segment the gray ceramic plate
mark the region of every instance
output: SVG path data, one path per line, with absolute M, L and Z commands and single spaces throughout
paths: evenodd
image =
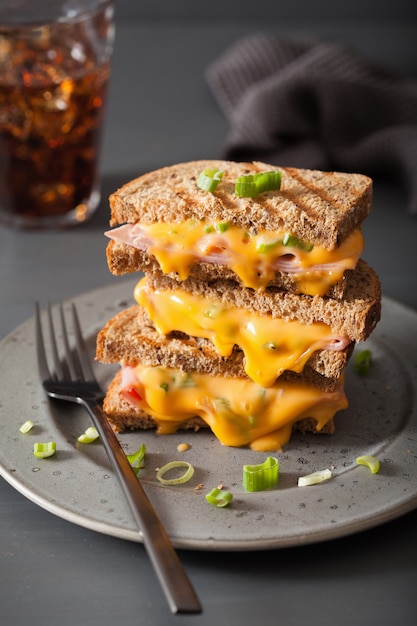
M 384 298 L 382 319 L 367 345 L 373 353 L 373 367 L 369 377 L 359 377 L 348 367 L 345 385 L 351 406 L 336 417 L 337 433 L 332 436 L 295 436 L 283 452 L 276 455 L 280 462 L 280 479 L 277 487 L 270 491 L 247 494 L 241 486 L 243 464 L 261 463 L 267 455 L 246 450 L 223 447 L 209 432 L 159 436 L 150 431 L 122 434 L 118 437 L 127 453 L 133 452 L 144 442 L 147 447 L 146 467 L 141 471 L 141 480 L 175 546 L 179 548 L 213 550 L 248 550 L 274 548 L 310 543 L 346 535 L 375 526 L 406 513 L 417 506 L 417 313 L 391 300 Z M 2 384 L 0 399 L 0 471 L 2 476 L 21 493 L 40 506 L 65 519 L 96 531 L 134 541 L 142 540 L 100 443 L 78 445 L 77 436 L 89 426 L 89 416 L 78 407 L 46 399 L 38 380 L 34 342 L 34 324 L 32 318 L 12 332 L 0 345 L 0 368 Z M 82 324 L 93 354 L 96 333 L 108 318 L 131 303 L 134 282 L 129 280 L 76 297 Z M 187 460 L 195 466 L 195 474 L 189 483 L 175 487 L 164 487 L 155 479 L 155 469 L 174 459 Z M 229 508 L 217 509 L 207 504 L 203 495 L 221 482 L 235 497 Z M 297 486 L 298 476 L 333 467 L 333 479 L 319 485 L 301 488 Z M 57 442 L 57 454 L 49 459 L 37 460 L 33 455 L 33 443 L 51 439 Z M 381 471 L 374 475 L 366 467 L 355 465 L 356 456 L 364 454 L 376 455 L 381 460 Z M 97 374 L 104 385 L 109 381 L 114 371 L 111 366 L 97 365 Z M 19 432 L 19 426 L 29 418 L 36 425 L 26 436 Z M 187 442 L 192 447 L 185 453 L 177 453 L 177 444 Z

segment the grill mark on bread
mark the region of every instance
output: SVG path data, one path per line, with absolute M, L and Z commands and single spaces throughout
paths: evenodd
M 326 210 L 332 211 L 337 210 L 337 212 L 343 211 L 344 206 L 344 202 L 339 199 L 334 193 L 336 185 L 330 185 L 332 173 L 328 172 L 326 173 L 328 177 L 326 181 L 330 184 L 326 187 L 321 184 L 315 184 L 315 182 L 308 179 L 303 173 L 306 171 L 295 168 L 291 168 L 287 167 L 283 169 L 290 178 L 298 182 L 302 187 L 306 189 L 312 194 L 319 197 L 325 205 Z M 309 205 L 305 203 L 302 204 L 298 205 L 308 212 L 312 210 L 312 215 L 320 218 L 320 214 Z M 329 191 L 333 191 L 333 193 L 329 193 Z
M 285 182 L 280 192 L 284 195 L 293 196 L 293 202 L 321 225 L 317 237 L 326 237 L 331 228 L 335 228 L 335 241 L 338 246 L 353 229 L 360 225 L 371 210 L 372 196 L 372 186 L 367 178 L 359 174 L 349 174 L 334 172 L 324 172 L 286 167 L 282 169 L 290 179 L 298 182 L 309 194 L 304 193 L 306 200 L 296 197 L 292 190 L 285 190 Z M 311 205 L 318 197 L 322 202 L 315 207 Z M 346 195 L 352 198 L 348 209 Z M 345 188 L 341 188 L 341 178 L 344 178 Z M 326 216 L 326 223 L 322 224 L 323 212 Z
M 218 161 L 194 161 L 167 167 L 144 175 L 128 183 L 109 197 L 112 212 L 110 224 L 114 226 L 121 223 L 130 222 L 152 223 L 156 221 L 177 222 L 190 218 L 205 221 L 220 219 L 230 221 L 244 229 L 254 224 L 259 228 L 278 230 L 282 228 L 303 239 L 332 250 L 361 222 L 370 210 L 370 199 L 372 191 L 372 180 L 360 174 L 349 174 L 311 170 L 298 170 L 258 162 L 252 163 L 242 163 Z M 280 169 L 283 173 L 282 190 L 275 192 L 265 192 L 254 198 L 238 198 L 234 192 L 234 185 L 237 177 L 244 174 Z M 207 193 L 200 190 L 194 180 L 204 168 L 222 169 L 225 173 L 215 193 Z M 291 188 L 299 186 L 298 199 Z M 302 191 L 306 199 L 301 199 Z M 333 186 L 328 186 L 331 179 Z

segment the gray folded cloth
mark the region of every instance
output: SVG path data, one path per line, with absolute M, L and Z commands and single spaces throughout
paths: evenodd
M 262 160 L 272 164 L 328 170 L 339 170 L 364 173 L 370 176 L 400 181 L 408 192 L 410 212 L 417 213 L 417 81 L 400 75 L 388 69 L 362 59 L 356 52 L 344 44 L 332 41 L 302 41 L 280 40 L 265 34 L 256 34 L 239 41 L 210 65 L 207 71 L 207 80 L 218 103 L 231 125 L 222 156 L 232 160 Z

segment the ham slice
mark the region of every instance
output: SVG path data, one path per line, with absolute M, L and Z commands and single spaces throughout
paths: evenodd
M 220 235 L 216 234 L 202 237 L 196 246 L 195 255 L 196 262 L 202 262 L 220 265 L 230 265 L 231 256 L 228 249 L 228 243 L 226 239 Z M 154 243 L 152 239 L 140 224 L 137 223 L 133 224 L 125 224 L 104 233 L 108 238 L 146 252 Z M 305 268 L 301 267 L 298 260 L 296 250 L 274 259 L 271 269 L 275 271 L 291 274 L 301 274 L 305 272 Z M 310 266 L 309 271 L 324 271 L 328 272 L 337 271 L 344 268 L 340 262 Z

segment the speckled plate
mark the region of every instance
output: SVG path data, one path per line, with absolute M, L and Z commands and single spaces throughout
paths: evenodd
M 280 462 L 280 479 L 277 487 L 269 491 L 249 494 L 242 489 L 242 465 L 262 462 L 266 455 L 248 450 L 223 447 L 210 432 L 182 433 L 171 436 L 159 436 L 150 431 L 121 434 L 119 438 L 127 453 L 133 452 L 144 442 L 147 447 L 146 467 L 141 471 L 141 480 L 173 543 L 178 548 L 212 550 L 256 550 L 306 544 L 346 535 L 375 526 L 406 513 L 417 506 L 417 313 L 385 297 L 382 320 L 367 344 L 373 355 L 373 366 L 369 377 L 357 377 L 349 365 L 345 384 L 351 406 L 336 417 L 337 432 L 334 436 L 295 435 L 283 453 L 277 454 Z M 67 520 L 96 531 L 134 541 L 142 540 L 101 444 L 77 444 L 77 437 L 90 423 L 87 414 L 77 406 L 48 400 L 39 383 L 35 359 L 34 322 L 31 318 L 5 338 L 0 345 L 1 390 L 0 395 L 0 474 L 16 489 L 39 506 Z M 132 302 L 133 281 L 129 280 L 75 297 L 82 324 L 93 354 L 96 333 L 105 321 Z M 195 474 L 189 483 L 175 487 L 164 487 L 155 479 L 155 469 L 173 459 L 187 460 L 195 466 Z M 217 509 L 207 504 L 203 495 L 220 483 L 233 492 L 235 498 L 227 509 Z M 333 479 L 319 485 L 301 488 L 296 485 L 299 476 L 326 468 L 333 468 Z M 33 456 L 33 442 L 54 439 L 57 444 L 57 454 L 49 459 L 39 460 Z M 356 456 L 365 454 L 377 455 L 381 462 L 381 471 L 375 475 L 355 462 Z M 104 386 L 115 372 L 112 367 L 97 364 L 97 375 Z M 29 418 L 36 424 L 26 436 L 19 432 L 19 426 Z M 177 444 L 187 442 L 192 447 L 185 453 L 177 453 Z

